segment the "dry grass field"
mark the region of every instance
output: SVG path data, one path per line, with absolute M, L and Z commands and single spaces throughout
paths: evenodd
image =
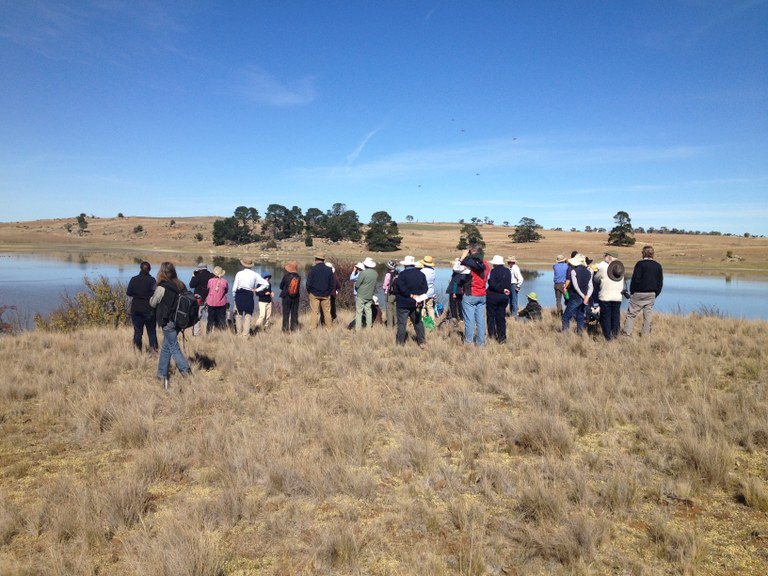
M 605 342 L 561 333 L 550 315 L 540 324 L 511 324 L 507 345 L 468 350 L 451 331 L 429 333 L 426 348 L 394 346 L 394 334 L 382 326 L 357 334 L 338 327 L 328 332 L 262 333 L 244 342 L 228 333 L 187 339 L 186 355 L 216 362 L 208 371 L 197 362 L 192 379 L 173 377 L 166 393 L 154 378 L 156 356 L 133 351 L 129 329 L 88 329 L 69 334 L 30 332 L 0 338 L 0 575 L 230 576 L 318 574 L 351 575 L 760 575 L 768 573 L 768 323 L 695 316 L 657 316 L 652 337 Z
M 24 222 L 0 223 L 0 251 L 85 251 L 113 262 L 122 259 L 132 262 L 135 254 L 160 253 L 182 264 L 191 264 L 199 257 L 248 255 L 261 261 L 310 260 L 314 250 L 323 250 L 332 259 L 358 259 L 367 252 L 364 245 L 349 242 L 331 243 L 317 238 L 314 248 L 306 248 L 303 242 L 283 242 L 278 249 L 265 250 L 258 244 L 246 246 L 212 246 L 211 235 L 214 217 L 176 218 L 172 226 L 170 218 L 88 218 L 88 232 L 82 236 L 77 233 L 75 218 Z M 621 259 L 628 263 L 637 261 L 643 244 L 654 244 L 657 259 L 669 270 L 708 274 L 753 273 L 768 273 L 768 238 L 679 235 L 636 235 L 637 243 L 634 247 L 617 249 Z M 537 243 L 513 244 L 508 237 L 513 228 L 482 225 L 480 230 L 487 244 L 489 254 L 515 255 L 524 267 L 551 264 L 558 253 L 567 254 L 575 250 L 598 258 L 606 249 L 607 233 L 568 232 L 545 230 L 543 240 Z M 412 254 L 420 257 L 429 254 L 436 258 L 439 265 L 445 265 L 458 255 L 455 247 L 459 238 L 460 225 L 455 223 L 401 223 L 399 227 L 403 240 L 400 251 L 386 256 L 397 257 Z M 67 224 L 73 225 L 73 233 L 66 230 Z M 133 232 L 138 225 L 144 230 L 140 233 Z M 728 252 L 739 258 L 727 259 Z M 198 233 L 203 237 L 201 241 L 195 240 Z

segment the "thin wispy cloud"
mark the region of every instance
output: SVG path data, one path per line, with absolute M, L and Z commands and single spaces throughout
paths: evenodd
M 358 145 L 351 153 L 346 156 L 346 163 L 348 166 L 354 164 L 370 140 L 380 131 L 382 127 L 380 126 L 371 131 L 366 134 Z
M 53 60 L 99 60 L 108 59 L 109 48 L 124 43 L 126 51 L 132 54 L 139 50 L 154 49 L 175 50 L 169 37 L 184 30 L 179 20 L 170 13 L 163 3 L 147 0 L 128 2 L 117 0 L 72 1 L 51 2 L 36 1 L 20 2 L 4 2 L 2 6 L 3 17 L 0 21 L 0 38 L 33 51 L 46 58 Z M 124 37 L 107 32 L 117 23 L 124 32 Z
M 394 153 L 368 162 L 351 165 L 341 173 L 334 166 L 297 168 L 294 174 L 301 176 L 365 180 L 421 174 L 473 172 L 485 169 L 528 166 L 571 167 L 619 163 L 641 163 L 655 161 L 672 161 L 690 158 L 701 154 L 708 148 L 699 146 L 678 145 L 670 146 L 587 146 L 582 144 L 573 147 L 555 143 L 541 143 L 537 145 L 522 145 L 514 138 L 480 142 L 466 146 L 422 149 Z M 356 150 L 362 150 L 365 145 L 365 139 Z M 348 158 L 355 156 L 353 152 Z
M 241 72 L 242 91 L 248 99 L 254 103 L 280 107 L 287 107 L 307 104 L 313 101 L 316 93 L 315 86 L 315 77 L 307 76 L 288 82 L 282 81 L 275 76 L 256 66 L 250 66 Z

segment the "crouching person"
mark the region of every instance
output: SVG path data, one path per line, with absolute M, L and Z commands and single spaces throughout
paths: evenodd
M 519 310 L 517 318 L 527 321 L 532 320 L 542 320 L 542 308 L 538 301 L 537 294 L 534 292 L 530 292 L 527 296 L 528 301 L 526 306 Z
M 150 306 L 156 309 L 157 325 L 162 329 L 163 341 L 160 350 L 157 371 L 157 378 L 163 381 L 164 389 L 169 387 L 169 377 L 170 361 L 172 357 L 181 375 L 190 375 L 190 367 L 178 344 L 178 330 L 171 318 L 175 303 L 180 293 L 186 291 L 186 287 L 182 281 L 178 279 L 177 273 L 174 264 L 170 262 L 162 262 L 157 278 L 157 285 L 154 293 L 150 300 Z

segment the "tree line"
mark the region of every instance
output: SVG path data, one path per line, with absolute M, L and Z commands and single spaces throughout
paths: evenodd
M 255 207 L 237 206 L 232 216 L 214 221 L 213 227 L 213 245 L 235 244 L 240 245 L 266 241 L 266 247 L 276 247 L 278 242 L 284 240 L 303 240 L 306 246 L 312 246 L 315 238 L 322 238 L 333 242 L 346 241 L 359 242 L 364 238 L 369 251 L 386 252 L 398 250 L 402 241 L 397 224 L 386 211 L 378 211 L 373 214 L 365 232 L 356 211 L 348 209 L 344 203 L 334 203 L 330 209 L 323 211 L 317 208 L 310 208 L 304 211 L 296 205 L 291 208 L 278 204 L 269 204 L 263 217 Z

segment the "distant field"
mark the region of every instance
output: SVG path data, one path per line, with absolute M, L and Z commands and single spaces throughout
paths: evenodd
M 164 253 L 182 263 L 190 263 L 200 256 L 220 255 L 227 256 L 249 255 L 263 261 L 283 261 L 289 259 L 310 260 L 315 250 L 322 250 L 331 258 L 358 258 L 367 253 L 364 245 L 349 242 L 331 243 L 317 238 L 314 247 L 308 248 L 301 242 L 283 242 L 278 249 L 265 250 L 258 244 L 243 246 L 213 246 L 211 239 L 212 224 L 218 217 L 175 218 L 172 226 L 170 218 L 130 217 L 122 218 L 89 218 L 88 232 L 82 236 L 66 230 L 65 225 L 75 223 L 75 218 L 5 223 L 0 223 L 0 251 L 78 251 L 103 252 L 113 259 L 125 258 L 129 260 L 137 253 L 155 252 Z M 655 247 L 658 260 L 669 270 L 678 269 L 691 273 L 744 272 L 768 273 L 768 238 L 755 238 L 682 235 L 644 235 L 636 235 L 637 244 L 630 248 L 618 248 L 620 258 L 629 264 L 638 259 L 642 245 L 651 243 Z M 542 230 L 545 238 L 537 243 L 513 244 L 508 237 L 514 228 L 501 226 L 480 226 L 489 254 L 515 255 L 523 266 L 546 265 L 552 263 L 557 254 L 568 254 L 575 249 L 598 259 L 606 249 L 607 234 Z M 419 257 L 429 254 L 444 266 L 459 254 L 455 247 L 459 238 L 460 225 L 451 223 L 403 223 L 398 226 L 403 239 L 400 252 L 375 255 L 378 260 L 398 259 L 409 253 Z M 134 232 L 140 225 L 142 232 Z

